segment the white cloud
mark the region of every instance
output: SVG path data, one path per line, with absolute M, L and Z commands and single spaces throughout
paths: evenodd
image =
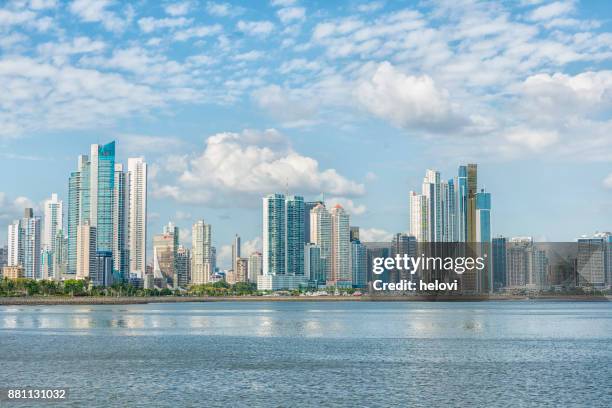
M 385 6 L 383 1 L 372 1 L 372 2 L 361 4 L 357 6 L 357 10 L 361 12 L 367 13 L 376 11 L 381 9 Z
M 245 10 L 241 7 L 237 6 L 227 3 L 219 3 L 210 1 L 206 3 L 206 9 L 209 14 L 218 17 L 233 17 L 242 14 Z
M 5 27 L 9 28 L 15 25 L 19 25 L 31 22 L 36 18 L 36 14 L 31 11 L 27 10 L 18 10 L 0 9 L 0 27 Z
M 213 25 L 209 25 L 192 27 L 187 29 L 175 32 L 174 37 L 175 41 L 184 41 L 188 40 L 192 38 L 200 38 L 212 36 L 222 33 L 222 26 L 218 24 Z
M 125 17 L 118 16 L 115 12 L 110 11 L 107 9 L 115 3 L 111 0 L 75 0 L 69 5 L 69 10 L 74 14 L 80 17 L 83 22 L 100 22 L 108 31 L 121 31 L 125 29 L 127 25 L 131 20 L 133 13 L 131 6 L 126 7 L 124 10 Z
M 532 151 L 541 151 L 546 148 L 548 148 L 559 140 L 559 136 L 556 131 L 544 130 L 535 130 L 518 127 L 520 128 L 510 129 L 505 135 L 506 140 L 512 144 L 527 148 Z
M 294 21 L 301 21 L 305 19 L 305 9 L 302 7 L 289 7 L 287 8 L 283 8 L 277 11 L 277 15 L 284 25 Z
M 263 52 L 254 50 L 252 50 L 247 52 L 234 55 L 232 59 L 236 60 L 237 61 L 255 61 L 260 59 L 264 57 L 264 56 Z
M 305 194 L 318 194 L 323 192 L 344 197 L 358 196 L 366 193 L 363 185 L 345 178 L 334 169 L 319 169 L 319 163 L 314 159 L 300 154 L 293 150 L 287 138 L 274 129 L 263 131 L 246 130 L 241 133 L 219 133 L 208 138 L 203 152 L 190 158 L 187 169 L 174 178 L 179 182 L 175 185 L 160 185 L 153 189 L 156 197 L 170 197 L 180 202 L 243 206 L 257 205 L 262 195 L 270 192 L 283 191 L 287 188 Z
M 19 196 L 12 199 L 4 192 L 0 192 L 0 243 L 6 242 L 7 234 L 6 236 L 7 227 L 12 221 L 23 217 L 25 207 L 26 208 L 33 208 L 36 214 L 40 211 L 35 203 L 30 199 L 23 196 Z M 40 215 L 39 213 L 34 215 Z
M 608 189 L 612 189 L 612 173 L 610 173 L 603 181 L 603 186 Z
M 34 10 L 42 10 L 55 8 L 57 5 L 57 1 L 55 0 L 31 0 L 30 3 L 30 8 Z
M 188 13 L 190 9 L 191 5 L 190 2 L 186 1 L 184 2 L 174 3 L 166 5 L 164 9 L 166 13 L 172 16 L 182 16 Z
M 337 204 L 341 205 L 349 215 L 353 216 L 357 215 L 361 215 L 365 213 L 367 209 L 366 205 L 361 204 L 357 204 L 351 199 L 340 197 L 332 197 L 330 198 L 326 198 L 327 203 L 332 207 Z
M 250 240 L 248 240 L 244 242 L 242 242 L 242 246 L 241 253 L 242 257 L 247 257 L 251 255 L 251 254 L 255 252 L 260 252 L 261 254 L 263 246 L 261 237 L 258 236 Z
M 248 35 L 265 37 L 269 35 L 274 29 L 274 24 L 269 21 L 248 21 L 240 20 L 237 24 L 237 30 L 244 33 Z
M 192 22 L 192 20 L 184 17 L 168 18 L 164 18 L 158 19 L 150 17 L 146 17 L 138 20 L 138 24 L 141 30 L 146 33 L 150 33 L 154 31 L 167 28 L 172 29 L 180 27 L 184 27 Z
M 382 62 L 371 77 L 361 82 L 355 92 L 358 101 L 367 109 L 376 116 L 388 120 L 398 127 L 422 129 L 437 132 L 452 129 L 456 130 L 467 123 L 456 112 L 451 102 L 447 91 L 438 87 L 429 75 L 413 76 L 404 74 L 387 62 Z
M 530 19 L 538 21 L 541 20 L 548 20 L 557 17 L 565 15 L 573 11 L 575 7 L 574 1 L 556 1 L 552 3 L 541 6 L 532 11 L 529 16 Z
M 365 242 L 390 242 L 393 236 L 393 234 L 383 229 L 375 228 L 360 228 L 360 241 Z

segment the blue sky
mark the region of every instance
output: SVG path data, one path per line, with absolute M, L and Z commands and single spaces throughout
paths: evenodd
M 466 0 L 440 1 L 304 1 L 276 0 L 268 2 L 156 1 L 90 1 L 18 0 L 0 5 L 0 228 L 21 214 L 23 205 L 39 206 L 54 191 L 66 201 L 68 173 L 75 168 L 77 155 L 88 151 L 88 144 L 116 140 L 119 159 L 143 155 L 150 165 L 149 235 L 171 220 L 184 229 L 184 240 L 188 242 L 190 226 L 199 217 L 213 224 L 215 244 L 224 255 L 234 233 L 239 233 L 250 249 L 257 247 L 261 226 L 260 196 L 270 192 L 289 190 L 313 200 L 322 191 L 329 200 L 341 202 L 352 213 L 352 224 L 361 226 L 367 239 L 378 239 L 408 228 L 407 193 L 419 189 L 426 168 L 438 168 L 446 178 L 454 176 L 459 163 L 478 162 L 480 184 L 493 194 L 493 233 L 562 241 L 612 228 L 612 8 L 606 1 L 507 1 L 493 4 Z

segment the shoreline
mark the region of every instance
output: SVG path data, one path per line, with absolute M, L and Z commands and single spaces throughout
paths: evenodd
M 413 296 L 365 296 L 321 296 L 317 297 L 299 296 L 230 296 L 208 297 L 177 297 L 173 296 L 137 297 L 54 297 L 50 296 L 14 297 L 0 298 L 0 306 L 57 305 L 117 305 L 163 303 L 182 303 L 195 302 L 199 303 L 212 302 L 341 302 L 453 302 L 518 301 L 557 301 L 580 302 L 612 302 L 612 296 L 593 296 L 577 295 L 555 296 L 546 295 L 529 297 L 525 296 L 449 296 L 445 295 Z

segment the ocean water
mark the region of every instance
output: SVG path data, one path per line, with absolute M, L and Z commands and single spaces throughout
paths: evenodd
M 0 387 L 68 388 L 68 398 L 61 406 L 88 407 L 362 407 L 411 406 L 426 407 L 612 407 L 612 302 L 524 302 L 438 303 L 416 302 L 394 303 L 352 302 L 222 302 L 133 305 L 63 306 L 0 306 Z M 0 401 L 0 406 L 57 406 L 53 403 Z

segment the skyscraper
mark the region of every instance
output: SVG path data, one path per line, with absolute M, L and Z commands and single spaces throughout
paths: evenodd
M 129 197 L 127 193 L 126 178 L 126 174 L 124 173 L 122 164 L 115 164 L 114 179 L 113 226 L 113 249 L 112 253 L 113 261 L 113 268 L 115 275 L 118 280 L 127 280 L 129 277 L 129 269 L 128 265 L 129 261 L 129 252 L 127 246 L 127 231 L 128 205 Z
M 419 242 L 429 242 L 429 219 L 428 212 L 427 197 L 410 190 L 409 197 L 410 223 L 409 233 L 416 237 Z
M 258 278 L 258 289 L 265 290 L 294 289 L 305 283 L 304 270 L 304 199 L 299 196 L 285 196 L 281 194 L 271 194 L 263 198 L 263 273 Z
M 78 226 L 77 229 L 76 256 L 76 279 L 86 279 L 97 278 L 97 260 L 96 256 L 97 240 L 97 231 L 96 227 L 89 225 L 88 220 L 85 223 Z
M 285 197 L 281 194 L 272 194 L 263 198 L 263 275 L 285 275 L 286 242 Z
M 144 272 L 146 263 L 146 250 L 147 232 L 146 228 L 147 218 L 147 163 L 141 158 L 128 158 L 128 166 L 127 181 L 129 194 L 127 246 L 129 254 L 129 268 L 130 272 Z
M 467 176 L 467 167 L 464 165 L 459 166 L 456 187 L 456 201 L 455 199 L 456 209 L 457 241 L 460 242 L 467 242 L 467 207 L 468 203 L 467 199 L 468 195 Z
M 191 280 L 191 251 L 179 244 L 177 251 L 177 261 L 176 263 L 177 267 L 178 285 L 184 288 L 188 286 Z
M 331 276 L 331 270 L 332 226 L 331 217 L 329 212 L 323 203 L 320 203 L 312 209 L 310 213 L 310 230 L 311 234 L 310 238 L 310 242 L 316 244 L 319 248 L 321 259 L 321 275 L 315 279 L 325 285 L 328 276 Z
M 319 204 L 323 204 L 323 201 L 310 201 L 304 203 L 304 237 L 305 243 L 311 242 L 311 229 L 310 225 L 311 221 L 310 212 L 314 208 Z
M 285 206 L 286 216 L 285 214 L 286 229 L 285 234 L 286 240 L 285 273 L 295 275 L 304 275 L 304 246 L 305 242 L 304 237 L 304 202 L 303 197 L 292 195 L 285 198 Z
M 249 282 L 257 284 L 257 277 L 262 274 L 262 254 L 259 252 L 253 252 L 249 257 L 248 270 Z
M 41 226 L 41 218 L 33 215 L 33 210 L 30 208 L 26 208 L 24 217 L 22 221 L 23 233 L 23 264 L 25 277 L 32 279 L 41 279 L 41 249 L 42 245 Z
M 585 287 L 590 287 L 598 289 L 602 289 L 606 287 L 607 264 L 609 247 L 608 237 L 602 235 L 589 238 L 585 237 L 577 239 L 578 250 L 577 267 L 579 281 L 579 285 Z
M 6 246 L 2 247 L 0 247 L 0 268 L 7 266 L 8 262 L 8 247 Z
M 316 286 L 325 286 L 325 275 L 321 261 L 321 249 L 319 245 L 311 243 L 306 243 L 304 253 L 304 273 L 306 278 Z
M 177 254 L 179 238 L 179 230 L 174 224 L 170 223 L 163 228 L 163 233 L 154 235 L 153 239 L 154 269 L 154 274 L 156 278 L 161 277 L 163 280 L 162 286 L 166 288 L 166 284 L 173 286 L 178 286 L 177 265 Z
M 475 194 L 475 241 L 473 242 L 486 243 L 491 242 L 491 195 L 483 190 L 480 192 Z
M 351 263 L 352 285 L 355 288 L 365 288 L 367 285 L 367 251 L 365 246 L 358 240 L 352 240 L 350 244 L 351 250 Z
M 211 275 L 214 273 L 214 257 L 212 245 L 212 228 L 209 224 L 205 224 L 203 220 L 199 220 L 192 226 L 192 247 L 191 284 L 202 284 L 210 282 Z
M 496 290 L 502 288 L 506 286 L 506 243 L 507 241 L 505 237 L 500 236 L 498 237 L 492 238 L 492 262 L 493 288 Z
M 442 188 L 440 178 L 440 173 L 437 171 L 428 169 L 422 185 L 422 194 L 426 197 L 427 211 L 427 224 L 428 242 L 443 242 L 443 217 Z
M 477 187 L 477 164 L 468 164 L 467 167 L 467 242 L 477 242 L 476 221 L 476 194 L 478 190 Z
M 57 231 L 63 229 L 63 205 L 62 201 L 58 199 L 58 195 L 54 192 L 49 200 L 44 201 L 44 218 L 43 241 L 42 247 L 55 253 L 55 240 L 57 233 Z
M 237 261 L 239 257 L 240 259 L 241 253 L 241 241 L 240 236 L 236 233 L 232 247 L 232 270 L 237 271 Z
M 348 287 L 352 287 L 352 276 L 350 268 L 350 234 L 349 217 L 341 205 L 336 204 L 330 213 L 332 224 L 331 267 L 331 274 L 327 279 L 328 286 Z
M 78 226 L 89 220 L 89 162 L 88 155 L 81 155 L 78 159 L 77 171 L 71 173 L 69 179 L 68 210 L 68 222 L 67 226 L 68 238 L 68 261 L 67 274 L 76 274 L 77 250 L 77 236 Z
M 90 168 L 90 198 L 89 221 L 91 226 L 96 227 L 97 235 L 97 251 L 112 252 L 113 248 L 113 215 L 114 193 L 115 165 L 115 143 L 114 141 L 104 145 L 95 144 L 91 145 Z
M 7 266 L 23 266 L 24 262 L 24 242 L 25 238 L 21 220 L 14 220 L 8 227 L 8 235 L 7 258 Z

